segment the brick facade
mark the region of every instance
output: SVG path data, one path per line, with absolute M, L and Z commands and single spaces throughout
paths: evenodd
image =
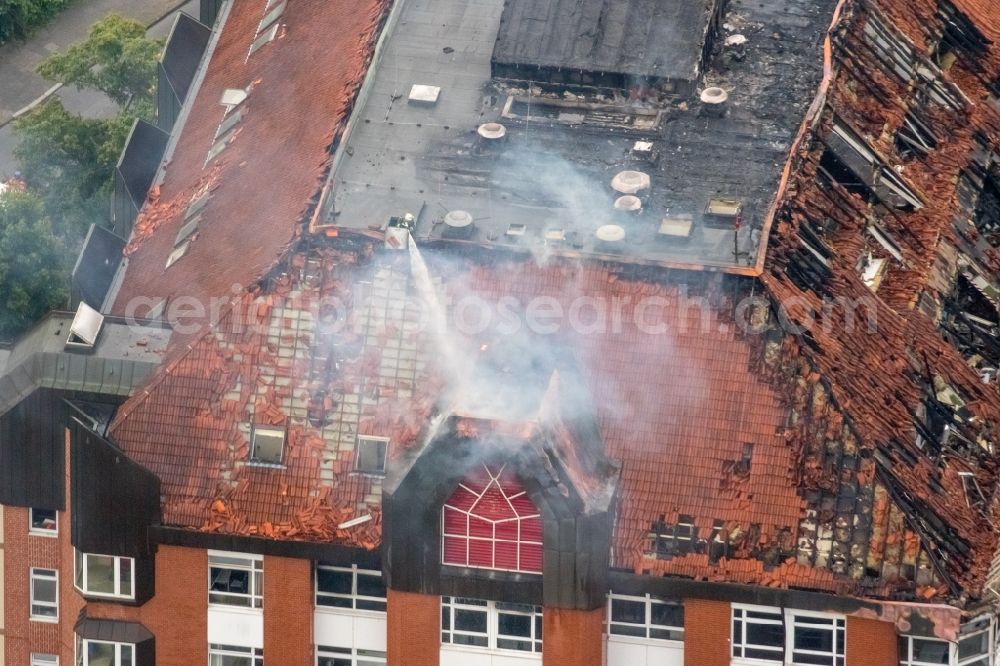
M 309 666 L 314 663 L 312 568 L 311 561 L 268 556 L 264 558 L 264 597 L 265 601 L 264 630 L 265 660 L 271 663 L 279 663 L 285 666 Z
M 891 623 L 870 619 L 847 617 L 846 652 L 846 666 L 869 666 L 894 665 L 898 663 L 898 644 L 895 626 Z
M 440 598 L 437 596 L 395 591 L 390 589 L 387 596 L 387 666 L 438 666 L 440 661 L 440 641 L 441 619 Z
M 730 635 L 731 607 L 728 602 L 712 601 L 688 598 L 685 602 L 685 631 L 684 660 L 685 666 L 729 666 L 730 658 Z
M 603 664 L 603 628 L 605 609 L 602 607 L 591 611 L 548 608 L 543 609 L 543 663 L 570 666 L 589 666 Z

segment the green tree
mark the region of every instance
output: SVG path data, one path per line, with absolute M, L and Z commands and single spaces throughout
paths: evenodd
M 107 220 L 113 170 L 124 144 L 132 118 L 124 113 L 110 119 L 87 119 L 67 111 L 58 98 L 53 98 L 30 114 L 16 121 L 15 128 L 19 140 L 14 152 L 31 190 L 42 198 L 47 212 L 56 224 L 56 231 L 73 245 L 73 241 L 82 238 L 91 222 Z
M 69 0 L 0 0 L 0 44 L 11 39 L 22 39 L 28 36 L 33 29 L 43 24 L 70 3 Z
M 62 240 L 55 234 L 39 197 L 27 192 L 8 192 L 0 196 L 0 339 L 9 339 L 16 336 L 50 309 L 66 305 L 68 274 L 71 267 Z
M 47 79 L 80 88 L 89 88 L 101 91 L 122 108 L 131 108 L 135 115 L 151 119 L 154 106 L 156 66 L 162 46 L 161 41 L 146 39 L 146 28 L 140 23 L 117 14 L 109 14 L 92 26 L 86 40 L 72 46 L 64 52 L 51 55 L 39 65 L 38 72 Z

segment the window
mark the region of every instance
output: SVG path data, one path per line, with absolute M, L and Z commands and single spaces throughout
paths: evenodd
M 355 469 L 360 472 L 374 474 L 384 474 L 386 455 L 389 441 L 387 438 L 359 436 L 356 443 L 355 458 Z
M 57 536 L 57 512 L 54 510 L 31 508 L 29 513 L 30 525 L 29 532 L 33 534 L 47 536 Z
M 737 658 L 782 661 L 784 656 L 785 632 L 783 618 L 780 609 L 734 606 L 732 610 L 732 657 Z
M 386 589 L 380 571 L 364 570 L 355 567 L 346 568 L 318 565 L 316 569 L 316 605 L 361 610 L 386 611 Z
M 969 621 L 962 625 L 957 645 L 957 666 L 991 666 L 990 647 L 993 642 L 993 625 L 990 617 L 986 616 Z
M 317 666 L 380 666 L 386 664 L 386 653 L 379 651 L 319 646 L 317 650 Z
M 76 551 L 75 586 L 83 595 L 134 599 L 134 560 L 130 558 L 84 553 Z
M 263 578 L 263 560 L 252 556 L 243 556 L 216 554 L 209 554 L 209 603 L 256 608 L 262 608 Z
M 912 636 L 899 636 L 899 645 L 900 666 L 930 666 L 947 665 L 951 663 L 951 643 L 942 640 Z
M 670 525 L 665 522 L 665 516 L 661 516 L 659 520 L 651 525 L 651 530 L 648 536 L 650 540 L 650 552 L 663 559 L 668 559 L 674 556 L 686 554 L 692 550 L 697 536 L 692 517 L 685 515 L 679 515 L 677 525 Z
M 542 573 L 542 523 L 538 510 L 519 482 L 504 466 L 493 468 L 483 465 L 478 472 L 461 483 L 443 507 L 443 563 L 454 565 L 533 573 Z
M 273 26 L 258 35 L 256 39 L 252 42 L 248 56 L 251 55 L 267 43 L 271 41 L 276 37 L 279 26 L 276 22 Z
M 536 606 L 464 598 L 442 597 L 442 643 L 490 649 L 542 653 L 542 609 Z
M 845 619 L 840 617 L 798 613 L 788 615 L 792 635 L 788 645 L 792 664 L 816 664 L 826 666 L 845 666 Z
M 209 666 L 263 666 L 263 650 L 259 648 L 214 644 L 209 645 Z
M 77 637 L 76 660 L 78 666 L 137 666 L 135 662 L 135 646 L 130 644 L 91 640 Z
M 682 605 L 663 601 L 648 594 L 644 597 L 608 594 L 608 633 L 612 635 L 628 636 L 651 639 L 682 641 L 684 636 L 684 614 Z
M 58 574 L 56 570 L 33 568 L 30 571 L 30 594 L 31 602 L 30 617 L 35 620 L 54 621 L 58 619 Z
M 32 653 L 30 657 L 30 666 L 58 666 L 59 659 L 57 655 L 36 653 Z
M 845 647 L 846 619 L 841 616 L 787 610 L 783 612 L 778 608 L 734 605 L 732 610 L 733 618 L 732 636 L 733 656 L 735 660 L 759 660 L 785 663 L 791 666 L 845 666 Z
M 250 462 L 265 465 L 281 465 L 282 461 L 286 430 L 259 426 L 254 426 L 252 430 Z

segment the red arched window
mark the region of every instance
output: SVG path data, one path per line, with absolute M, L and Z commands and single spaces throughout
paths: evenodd
M 534 573 L 542 573 L 542 522 L 538 511 L 520 483 L 504 466 L 494 467 L 484 465 L 461 483 L 443 507 L 443 563 L 454 565 Z

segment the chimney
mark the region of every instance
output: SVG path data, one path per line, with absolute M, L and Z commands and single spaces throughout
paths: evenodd
M 708 87 L 702 91 L 700 98 L 702 115 L 717 117 L 721 117 L 725 115 L 728 107 L 728 93 L 720 87 Z

